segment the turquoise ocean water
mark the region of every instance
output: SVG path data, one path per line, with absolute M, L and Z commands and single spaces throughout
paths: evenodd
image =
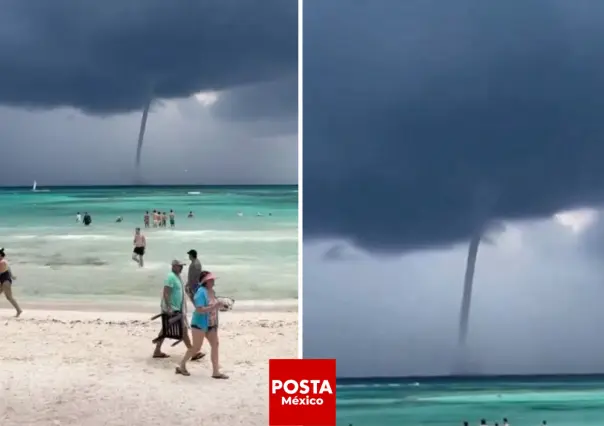
M 486 419 L 491 426 L 498 422 L 500 426 L 505 416 L 512 426 L 539 426 L 544 419 L 550 426 L 604 426 L 604 376 L 559 376 L 537 377 L 524 376 L 520 377 L 448 378 L 423 378 L 405 379 L 391 378 L 369 379 L 339 379 L 337 390 L 338 407 L 337 411 L 338 425 L 371 426 L 448 426 L 463 425 L 463 421 L 468 421 L 470 425 L 479 425 L 482 418 Z
M 14 284 L 16 296 L 24 302 L 29 299 L 44 300 L 48 299 L 91 300 L 122 298 L 158 298 L 164 277 L 169 271 L 169 264 L 172 258 L 187 260 L 186 252 L 193 247 L 198 251 L 204 268 L 209 269 L 219 276 L 220 294 L 240 300 L 280 300 L 297 298 L 297 216 L 298 192 L 296 186 L 188 187 L 65 187 L 29 189 L 0 188 L 0 245 L 6 248 L 8 258 L 18 279 Z M 176 229 L 145 229 L 148 247 L 145 268 L 139 269 L 131 259 L 133 230 L 138 226 L 143 227 L 143 212 L 155 209 L 176 212 Z M 75 223 L 76 212 L 91 213 L 93 221 L 90 227 Z M 117 216 L 124 217 L 123 223 L 114 223 Z M 186 217 L 190 210 L 196 215 L 192 220 Z

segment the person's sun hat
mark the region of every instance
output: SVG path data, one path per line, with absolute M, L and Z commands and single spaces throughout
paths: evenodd
M 185 266 L 186 264 L 186 263 L 176 259 L 173 259 L 171 263 L 172 266 Z
M 203 277 L 201 282 L 202 284 L 210 280 L 216 280 L 216 276 L 211 272 L 209 272 Z

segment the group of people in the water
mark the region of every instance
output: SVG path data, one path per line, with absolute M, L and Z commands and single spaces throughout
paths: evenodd
M 147 210 L 145 213 L 143 219 L 145 229 L 151 227 L 155 228 L 167 228 L 169 223 L 170 228 L 174 228 L 176 216 L 175 212 L 171 209 L 168 213 L 157 210 L 153 210 L 151 214 Z M 86 211 L 83 216 L 80 212 L 77 212 L 76 217 L 76 223 L 83 223 L 86 227 L 92 223 L 92 216 Z M 116 223 L 120 223 L 124 221 L 123 216 L 118 216 L 115 220 Z M 194 218 L 194 213 L 190 210 L 186 218 Z
M 147 210 L 145 213 L 143 219 L 145 229 L 151 227 L 155 228 L 167 228 L 169 222 L 170 228 L 175 228 L 175 223 L 176 215 L 174 210 L 170 209 L 169 213 L 163 212 L 159 210 L 153 210 L 151 214 Z M 187 217 L 192 218 L 194 212 L 190 211 Z
M 169 228 L 175 228 L 176 224 L 176 214 L 172 208 L 167 214 L 167 212 L 154 209 L 150 214 L 149 210 L 145 212 L 143 218 L 144 228 L 167 228 L 169 224 Z M 92 222 L 92 216 L 86 211 L 83 216 L 80 212 L 77 212 L 76 217 L 76 223 L 82 223 L 86 226 L 89 226 Z M 120 223 L 124 221 L 123 216 L 118 216 L 115 220 L 116 223 Z M 193 211 L 189 211 L 187 218 L 194 218 L 194 214 Z M 243 212 L 240 211 L 236 214 L 241 217 L 243 216 Z M 259 212 L 255 216 L 261 217 L 265 215 Z M 268 216 L 272 216 L 272 213 L 268 212 Z
M 86 226 L 90 225 L 92 223 L 92 219 L 89 213 L 87 212 L 85 212 L 83 216 L 82 216 L 80 212 L 77 212 L 76 217 L 76 223 L 82 223 Z
M 507 418 L 503 418 L 502 423 L 497 422 L 491 423 L 487 423 L 487 419 L 483 419 L 479 422 L 481 426 L 490 426 L 488 425 L 495 426 L 509 426 L 510 424 Z M 541 424 L 543 426 L 547 426 L 547 421 L 543 420 Z M 470 423 L 468 421 L 464 421 L 463 424 L 465 426 L 469 426 Z
M 507 418 L 503 418 L 502 423 L 497 422 L 491 423 L 487 423 L 487 419 L 482 419 L 480 422 L 480 426 L 490 426 L 488 425 L 496 426 L 500 426 L 498 425 L 505 426 L 509 426 L 510 424 Z M 464 426 L 468 426 L 471 424 L 467 421 L 464 421 L 463 424 Z M 541 424 L 543 426 L 547 426 L 547 421 L 543 420 Z M 353 426 L 352 422 L 351 424 L 350 422 L 349 426 Z

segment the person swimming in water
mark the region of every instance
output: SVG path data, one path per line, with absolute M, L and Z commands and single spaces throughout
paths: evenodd
M 16 280 L 16 276 L 13 275 L 10 266 L 6 260 L 5 256 L 6 257 L 4 248 L 0 248 L 0 293 L 4 293 L 6 298 L 16 310 L 16 317 L 19 317 L 21 315 L 22 311 L 17 302 L 14 298 L 12 294 L 12 283 Z
M 171 209 L 169 213 L 169 217 L 170 227 L 173 228 L 175 227 L 175 214 L 173 210 Z
M 194 216 L 193 212 L 191 211 L 189 212 L 187 217 L 189 218 L 193 218 Z
M 89 212 L 85 212 L 83 219 L 83 222 L 85 226 L 86 226 L 90 225 L 92 221 L 91 216 L 87 213 Z
M 123 217 L 121 216 L 119 216 L 117 217 L 115 222 L 117 223 L 121 223 L 123 221 Z

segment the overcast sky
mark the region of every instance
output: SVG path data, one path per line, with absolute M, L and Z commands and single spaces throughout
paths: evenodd
M 143 180 L 149 183 L 235 184 L 240 183 L 297 183 L 297 0 L 267 0 L 259 3 L 242 0 L 178 0 L 168 3 L 159 0 L 109 1 L 104 2 L 59 0 L 53 2 L 6 0 L 0 6 L 0 54 L 3 64 L 0 85 L 0 145 L 3 161 L 2 185 L 29 185 L 35 178 L 40 186 L 62 184 L 128 184 L 133 182 L 136 146 L 143 107 L 148 98 L 153 98 L 142 154 L 141 168 Z
M 604 292 L 601 263 L 604 235 L 597 213 L 588 209 L 604 202 L 604 119 L 604 3 L 596 1 L 528 0 L 506 2 L 394 0 L 348 2 L 337 0 L 304 3 L 304 356 L 337 356 L 341 376 L 448 374 L 455 370 L 458 317 L 468 238 L 486 223 L 505 223 L 493 246 L 480 246 L 468 342 L 473 370 L 484 373 L 604 372 L 604 343 L 596 336 L 604 317 L 599 306 Z M 555 219 L 556 212 L 574 211 Z

